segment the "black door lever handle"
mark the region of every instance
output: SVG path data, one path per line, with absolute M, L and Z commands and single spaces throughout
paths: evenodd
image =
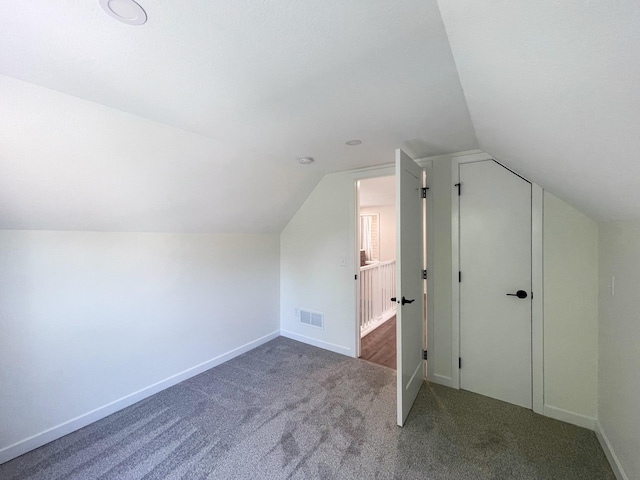
M 405 299 L 404 295 L 402 298 L 401 304 L 403 305 L 412 303 L 416 300 L 415 299 L 409 300 Z
M 521 299 L 527 298 L 528 295 L 526 291 L 522 290 L 518 290 L 515 294 L 511 293 L 512 294 L 505 294 L 508 296 L 516 296 Z

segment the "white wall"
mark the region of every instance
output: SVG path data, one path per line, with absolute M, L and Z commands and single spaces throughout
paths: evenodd
M 233 235 L 27 231 L 0 231 L 0 412 L 0 462 L 22 453 L 213 365 L 227 357 L 201 365 L 264 337 L 278 332 L 279 239 L 277 235 Z M 144 391 L 139 391 L 200 365 L 192 371 Z
M 324 177 L 281 233 L 280 270 L 281 274 L 280 299 L 282 334 L 347 355 L 355 356 L 355 294 L 356 282 L 354 276 L 355 241 L 354 237 L 355 225 L 354 179 L 351 173 L 335 173 Z M 324 329 L 302 324 L 295 314 L 295 308 L 309 309 L 325 314 Z
M 593 220 L 551 194 L 544 192 L 543 244 L 544 298 L 544 414 L 593 429 L 597 414 L 598 348 L 598 226 Z
M 432 240 L 434 253 L 431 265 L 426 265 L 429 271 L 427 283 L 432 283 L 433 291 L 433 298 L 428 300 L 433 306 L 433 317 L 428 324 L 433 327 L 427 332 L 429 338 L 429 351 L 428 368 L 430 380 L 450 386 L 452 381 L 452 352 L 453 343 L 459 340 L 453 337 L 452 318 L 452 204 L 451 197 L 453 186 L 450 157 L 441 157 L 433 160 L 433 166 L 430 173 L 427 177 L 427 184 L 429 188 L 427 203 L 431 202 L 431 220 L 428 220 L 428 227 L 432 230 L 427 232 L 428 239 Z
M 384 206 L 380 206 L 364 207 L 359 210 L 361 214 L 379 214 L 379 239 L 380 243 L 379 250 L 380 256 L 379 260 L 384 261 L 395 260 L 396 256 L 396 214 L 395 205 L 388 205 Z
M 640 382 L 640 304 L 638 298 L 640 290 L 640 221 L 604 223 L 599 225 L 599 284 L 600 288 L 599 303 L 599 401 L 598 416 L 600 437 L 613 453 L 610 458 L 617 467 L 625 472 L 628 479 L 640 479 Z M 612 293 L 612 277 L 616 277 Z

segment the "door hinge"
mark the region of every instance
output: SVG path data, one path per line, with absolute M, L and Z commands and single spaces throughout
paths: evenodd
M 427 190 L 429 190 L 429 188 L 427 187 L 423 187 L 422 190 L 422 198 L 425 199 L 427 194 Z
M 428 358 L 428 352 L 427 350 L 423 350 L 422 353 L 423 355 L 422 356 L 423 360 L 427 360 Z
M 459 361 L 458 364 L 460 370 L 461 368 L 461 357 L 459 357 Z
M 459 282 L 461 282 L 461 276 L 462 278 L 461 273 L 461 271 L 459 271 L 459 277 L 458 275 L 459 279 Z
M 422 271 L 422 279 L 426 280 L 427 278 L 427 271 L 426 269 Z
M 461 183 L 458 183 L 453 186 L 457 187 L 458 191 L 458 196 L 462 195 L 461 194 Z
M 358 278 L 357 273 L 355 276 L 355 280 L 359 279 Z

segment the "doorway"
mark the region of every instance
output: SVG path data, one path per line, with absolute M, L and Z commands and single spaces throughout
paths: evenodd
M 396 199 L 395 176 L 386 176 L 359 180 L 357 184 L 358 193 L 357 216 L 358 220 L 357 239 L 359 266 L 358 277 L 359 299 L 359 324 L 360 358 L 396 370 L 396 303 L 390 300 L 395 297 L 396 279 Z
M 380 295 L 382 302 L 388 302 L 390 308 L 395 308 L 395 334 L 397 424 L 402 427 L 426 377 L 428 365 L 424 339 L 426 335 L 427 324 L 425 303 L 426 297 L 432 298 L 433 282 L 426 282 L 427 276 L 426 261 L 433 262 L 433 242 L 424 238 L 425 231 L 431 231 L 427 226 L 426 220 L 431 217 L 429 206 L 433 203 L 427 200 L 429 188 L 426 184 L 428 172 L 433 166 L 432 162 L 418 163 L 399 148 L 395 153 L 394 175 L 391 185 L 395 184 L 395 193 L 387 196 L 394 199 L 395 207 L 390 211 L 395 212 L 395 235 L 396 247 L 395 270 L 392 274 L 396 282 L 387 282 L 388 290 Z M 364 174 L 355 178 L 354 241 L 355 259 L 363 259 L 355 265 L 356 315 L 354 325 L 356 332 L 356 354 L 361 358 L 362 322 L 367 322 L 367 317 L 361 317 L 361 310 L 367 307 L 367 289 L 361 287 L 362 269 L 367 267 L 367 261 L 382 263 L 366 253 L 370 242 L 361 238 L 369 230 L 371 221 L 360 221 L 360 208 L 366 206 L 366 181 L 375 177 Z M 429 313 L 433 308 L 433 302 L 427 302 Z M 361 203 L 362 192 L 365 197 Z M 371 214 L 363 210 L 363 214 Z

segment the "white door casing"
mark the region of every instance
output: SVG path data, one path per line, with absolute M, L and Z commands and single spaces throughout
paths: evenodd
M 423 361 L 422 357 L 423 337 L 423 282 L 422 277 L 423 255 L 423 216 L 422 185 L 423 169 L 399 148 L 396 152 L 396 231 L 397 239 L 396 246 L 397 284 L 396 291 L 398 306 L 396 316 L 397 324 L 397 424 L 403 425 L 419 391 L 423 380 Z M 402 305 L 403 299 L 412 301 Z
M 531 233 L 532 217 L 531 184 L 493 160 L 459 164 L 459 174 L 461 193 L 459 200 L 459 258 L 461 281 L 459 285 L 460 324 L 460 388 L 495 398 L 528 408 L 532 408 L 532 354 L 531 337 L 532 319 L 531 286 L 532 278 Z M 512 295 L 521 289 L 528 294 L 524 299 Z

